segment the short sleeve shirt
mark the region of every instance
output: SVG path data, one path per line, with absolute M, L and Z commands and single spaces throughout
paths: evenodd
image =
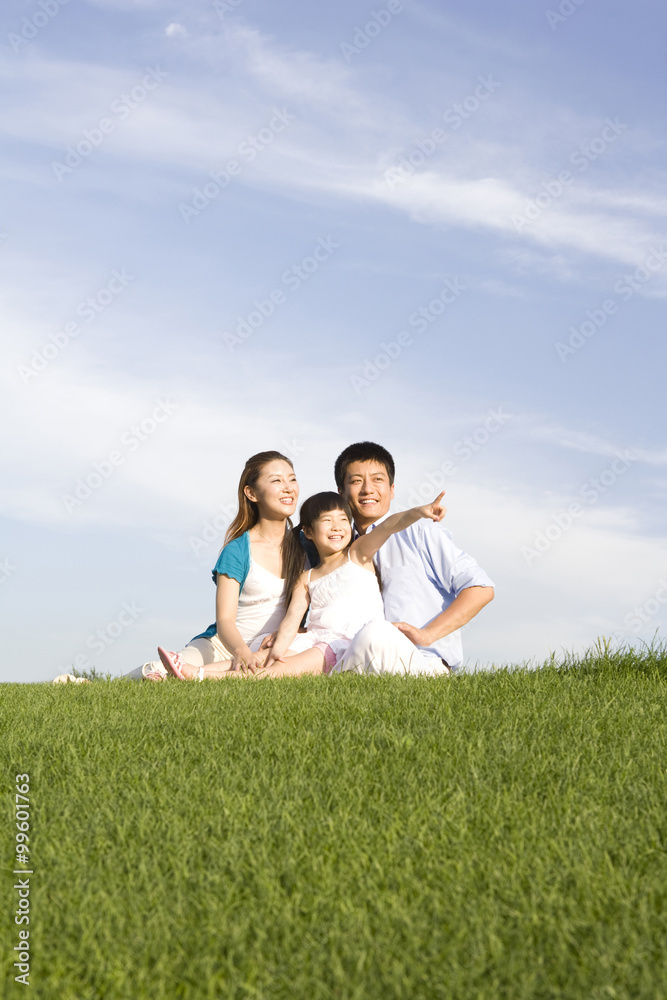
M 213 582 L 217 583 L 217 575 L 225 575 L 238 581 L 241 589 L 242 589 L 250 569 L 250 541 L 248 531 L 224 546 L 212 571 Z M 202 633 L 192 638 L 213 638 L 217 630 L 215 622 Z
M 385 618 L 390 621 L 404 621 L 421 628 L 446 609 L 463 589 L 474 586 L 494 587 L 493 581 L 469 554 L 455 545 L 451 533 L 430 520 L 422 519 L 406 529 L 391 536 L 379 550 L 374 558 L 382 579 Z M 462 663 L 463 655 L 460 629 L 456 630 L 422 651 L 427 655 L 433 655 L 443 659 L 455 670 Z M 381 518 L 370 530 L 385 518 Z

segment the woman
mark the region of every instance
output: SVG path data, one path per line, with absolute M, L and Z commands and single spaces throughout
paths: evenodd
M 226 534 L 224 546 L 213 570 L 213 578 L 216 585 L 216 622 L 189 642 L 185 648 L 176 653 L 157 648 L 162 662 L 149 662 L 129 676 L 140 675 L 149 680 L 160 680 L 165 676 L 167 664 L 179 669 L 183 665 L 200 668 L 223 661 L 232 661 L 232 669 L 253 672 L 261 666 L 268 650 L 260 651 L 261 643 L 277 630 L 285 613 L 285 576 L 293 577 L 304 564 L 304 551 L 291 530 L 290 518 L 296 509 L 299 488 L 291 461 L 276 450 L 253 455 L 246 463 L 238 487 L 239 509 Z M 209 667 L 206 676 L 215 676 L 217 672 Z M 300 649 L 298 635 L 292 649 Z

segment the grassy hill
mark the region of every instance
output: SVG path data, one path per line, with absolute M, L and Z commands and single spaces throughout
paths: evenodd
M 512 1000 L 655 1000 L 666 995 L 667 796 L 666 708 L 667 650 L 605 652 L 603 648 L 577 662 L 448 679 L 331 677 L 263 682 L 143 685 L 120 681 L 58 687 L 7 685 L 0 689 L 0 741 L 3 787 L 0 993 L 6 998 L 26 995 L 15 980 L 17 926 L 15 776 L 29 774 L 30 996 L 46 1000 L 166 1000 L 212 998 Z

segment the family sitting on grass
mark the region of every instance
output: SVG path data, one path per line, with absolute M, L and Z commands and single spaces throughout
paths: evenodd
M 389 516 L 394 490 L 394 463 L 389 451 L 376 444 L 366 441 L 348 446 L 335 461 L 336 492 L 323 492 L 310 497 L 301 507 L 299 525 L 292 529 L 290 519 L 296 510 L 299 488 L 291 461 L 277 451 L 266 451 L 249 458 L 239 481 L 239 508 L 212 574 L 216 585 L 216 622 L 176 653 L 158 647 L 159 661 L 145 664 L 127 676 L 156 681 L 172 676 L 182 680 L 277 677 L 349 671 L 368 674 L 393 673 L 443 675 L 457 669 L 463 660 L 460 631 L 494 596 L 492 581 L 470 556 L 454 545 L 450 533 L 435 526 L 445 515 L 441 494 L 432 503 Z M 299 628 L 307 612 L 307 630 Z

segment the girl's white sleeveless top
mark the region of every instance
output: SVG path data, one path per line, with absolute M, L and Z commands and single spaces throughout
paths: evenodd
M 332 645 L 346 639 L 345 646 L 364 625 L 373 620 L 384 618 L 383 602 L 375 573 L 350 561 L 348 555 L 348 561 L 342 566 L 319 579 L 311 580 L 309 575 L 308 585 L 311 602 L 307 629 L 317 642 L 323 641 Z
M 285 606 L 283 598 L 284 581 L 257 563 L 251 556 L 249 571 L 239 596 L 236 625 L 244 641 L 249 645 L 260 636 L 271 633 L 277 630 L 285 614 Z

